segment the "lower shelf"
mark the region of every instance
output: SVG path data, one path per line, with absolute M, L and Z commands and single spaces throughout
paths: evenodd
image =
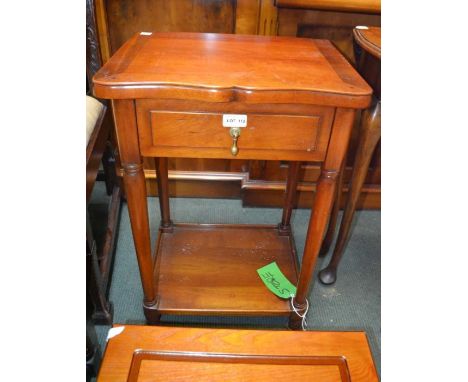
M 297 258 L 292 234 L 280 235 L 276 226 L 189 224 L 175 224 L 172 233 L 159 232 L 154 269 L 156 292 L 159 297 L 158 310 L 160 314 L 229 315 L 288 315 L 291 311 L 289 300 L 280 299 L 268 290 L 259 277 L 256 270 L 261 267 L 275 261 L 284 274 L 293 284 L 297 284 Z

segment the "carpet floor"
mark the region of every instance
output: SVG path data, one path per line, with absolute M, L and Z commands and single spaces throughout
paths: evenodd
M 310 308 L 307 317 L 307 330 L 364 330 L 368 336 L 377 371 L 380 376 L 380 324 L 380 211 L 358 211 L 355 216 L 350 237 L 339 269 L 337 282 L 331 286 L 324 286 L 315 280 L 309 295 Z M 131 232 L 127 206 L 125 202 L 122 206 L 118 240 L 109 297 L 114 306 L 114 323 L 129 324 L 146 324 L 142 308 L 143 295 Z M 174 198 L 170 200 L 171 217 L 174 222 L 215 223 L 276 224 L 281 220 L 281 208 L 243 208 L 240 200 L 210 199 Z M 167 324 L 212 327 L 285 328 L 286 320 L 281 318 L 204 317 L 176 316 L 163 316 L 162 321 Z M 297 251 L 301 259 L 310 213 L 309 209 L 298 209 L 293 212 L 292 225 Z M 148 198 L 148 203 L 153 249 L 160 218 L 158 198 Z M 95 211 L 104 205 L 106 199 L 103 187 L 96 187 L 93 196 L 91 209 Z M 102 353 L 105 348 L 107 331 L 111 327 L 104 325 L 97 325 L 96 330 Z M 315 272 L 327 265 L 331 252 L 324 258 L 319 258 Z

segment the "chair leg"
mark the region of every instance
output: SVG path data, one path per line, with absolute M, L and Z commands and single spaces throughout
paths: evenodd
M 333 255 L 328 266 L 319 272 L 319 279 L 322 284 L 328 285 L 333 284 L 336 280 L 338 266 L 342 257 L 351 226 L 352 221 L 361 189 L 366 177 L 372 155 L 375 148 L 380 139 L 380 131 L 381 105 L 379 100 L 369 109 L 364 112 L 361 124 L 361 129 L 357 151 L 348 198 Z
M 91 321 L 89 311 L 87 306 L 86 336 L 86 373 L 87 381 L 90 381 L 92 378 L 97 376 L 102 356 L 102 352 L 99 345 L 94 325 Z
M 115 253 L 119 227 L 121 203 L 121 188 L 115 184 L 112 194 L 108 210 L 108 214 L 107 225 L 104 242 L 101 256 L 99 258 L 99 265 L 102 278 L 104 292 L 109 289 L 109 282 L 111 275 Z
M 109 141 L 106 143 L 106 147 L 103 154 L 102 161 L 104 176 L 104 180 L 105 182 L 107 195 L 111 195 L 114 187 L 116 183 L 115 164 L 115 158 L 113 154 L 113 149 Z
M 107 324 L 111 325 L 113 320 L 113 306 L 106 298 L 106 292 L 103 287 L 102 277 L 97 256 L 95 242 L 93 238 L 90 224 L 88 216 L 87 217 L 86 260 L 87 288 L 91 302 L 93 306 L 94 310 L 92 317 L 93 322 L 97 324 Z

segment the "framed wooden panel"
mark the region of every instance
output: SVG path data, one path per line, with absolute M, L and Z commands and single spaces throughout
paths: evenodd
M 237 382 L 246 381 L 265 382 L 271 381 L 273 375 L 275 380 L 284 379 L 298 381 L 345 382 L 350 382 L 349 370 L 345 358 L 338 356 L 286 356 L 207 353 L 150 351 L 139 350 L 134 353 L 129 374 L 128 382 L 166 382 L 185 381 L 189 375 L 192 380 L 201 382 L 224 381 Z M 161 375 L 161 370 L 164 370 L 164 375 Z
M 352 382 L 377 382 L 378 379 L 365 332 L 337 332 L 315 331 L 298 332 L 281 330 L 212 329 L 200 328 L 166 327 L 126 325 L 117 325 L 111 330 L 115 333 L 121 332 L 109 340 L 97 382 L 136 381 L 160 381 L 175 382 L 191 380 L 202 381 L 269 381 L 280 378 L 290 381 Z

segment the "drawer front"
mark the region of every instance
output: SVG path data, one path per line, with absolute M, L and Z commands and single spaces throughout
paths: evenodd
M 151 103 L 141 105 L 138 109 L 138 118 L 141 153 L 146 156 L 175 157 L 242 159 L 303 160 L 322 160 L 325 155 L 329 137 L 332 117 L 330 110 L 315 110 L 315 114 L 305 115 L 295 115 L 278 112 L 266 113 L 264 105 L 261 111 L 247 110 L 237 107 L 229 108 L 223 105 L 226 110 L 207 110 L 201 111 L 160 109 L 152 107 Z M 223 118 L 224 114 L 238 114 L 245 115 L 247 120 L 246 126 L 239 129 L 240 133 L 236 145 L 238 150 L 234 156 L 231 150 L 234 144 L 231 128 L 223 126 Z

